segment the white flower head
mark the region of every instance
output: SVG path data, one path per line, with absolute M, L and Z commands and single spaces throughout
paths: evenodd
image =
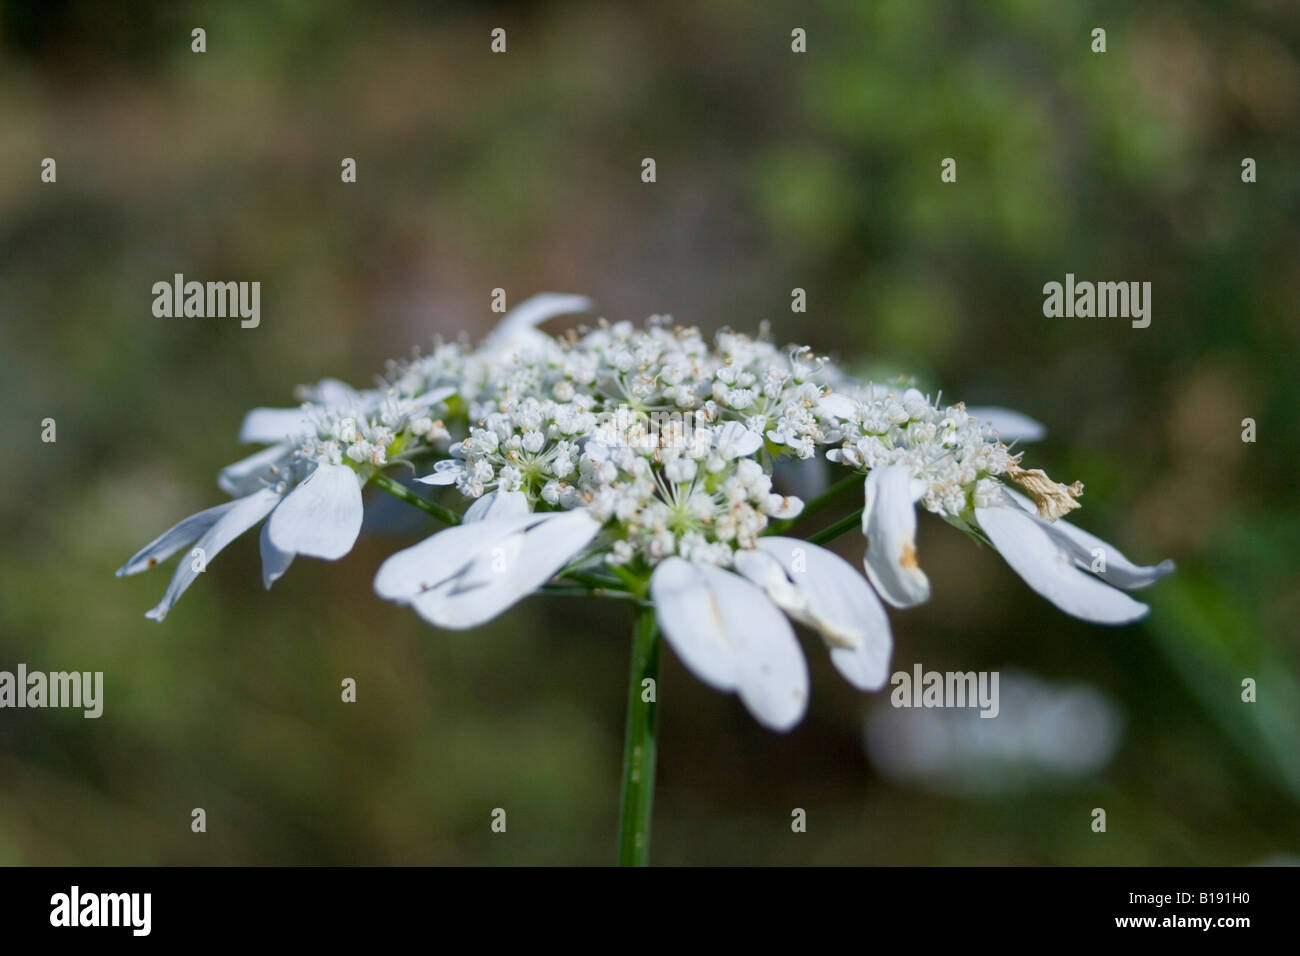
M 928 512 L 994 546 L 1033 589 L 1076 617 L 1114 624 L 1137 620 L 1147 608 L 1126 594 L 1172 571 L 1171 563 L 1142 567 L 1060 516 L 1077 507 L 1082 486 L 1056 483 L 1009 446 L 1042 437 L 1041 424 L 1006 409 L 943 402 L 908 384 L 862 383 L 805 347 L 778 348 L 766 339 L 726 330 L 712 340 L 661 315 L 642 326 L 604 320 L 558 337 L 537 327 L 551 317 L 591 310 L 585 297 L 545 294 L 516 305 L 481 345 L 438 341 L 429 353 L 389 365 L 374 387 L 360 390 L 329 378 L 299 391 L 298 408 L 256 408 L 245 416 L 239 438 L 269 445 L 220 471 L 218 485 L 236 500 L 186 518 L 133 556 L 118 574 L 135 574 L 192 545 L 205 562 L 260 521 L 264 583 L 269 587 L 299 554 L 334 561 L 350 551 L 362 528 L 364 485 L 373 482 L 439 516 L 450 525 L 385 560 L 374 581 L 378 596 L 407 606 L 433 625 L 456 630 L 480 625 L 541 588 L 578 587 L 652 602 L 666 641 L 702 682 L 735 694 L 763 725 L 782 731 L 795 725 L 808 707 L 808 672 L 791 621 L 819 633 L 837 670 L 861 691 L 879 690 L 887 677 L 893 642 L 885 605 L 904 609 L 929 600 L 932 588 L 917 555 L 918 511 Z M 863 572 L 825 548 L 789 534 L 825 503 L 827 460 L 862 485 Z M 184 557 L 153 617 L 161 620 L 203 569 Z M 398 488 L 391 471 L 415 472 L 415 490 Z M 827 530 L 837 532 L 859 521 L 847 515 Z

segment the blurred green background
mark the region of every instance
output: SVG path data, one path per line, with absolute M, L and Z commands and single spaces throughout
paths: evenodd
M 1029 462 L 1088 487 L 1078 522 L 1144 562 L 1173 556 L 1181 570 L 1146 593 L 1154 612 L 1141 626 L 1111 630 L 1070 620 L 1030 592 L 995 555 L 924 516 L 918 546 L 935 591 L 925 607 L 894 613 L 895 669 L 1018 669 L 1101 687 L 1124 710 L 1124 744 L 1106 771 L 1077 782 L 979 798 L 943 797 L 884 782 L 863 754 L 864 698 L 841 680 L 808 634 L 812 710 L 792 735 L 772 735 L 665 655 L 653 860 L 660 863 L 1239 864 L 1300 854 L 1300 588 L 1297 581 L 1300 341 L 1300 7 L 1286 0 L 1215 3 L 876 2 L 603 4 L 18 2 L 0 2 L 0 376 L 6 449 L 0 556 L 0 668 L 103 670 L 106 712 L 0 710 L 0 862 L 12 864 L 277 863 L 603 864 L 613 862 L 630 614 L 624 605 L 535 597 L 480 631 L 442 634 L 370 592 L 382 558 L 434 530 L 394 503 L 371 511 L 372 532 L 338 564 L 300 560 L 271 593 L 261 589 L 255 534 L 224 551 L 162 626 L 145 620 L 172 568 L 118 581 L 112 573 L 137 548 L 181 517 L 222 501 L 214 473 L 247 452 L 234 439 L 246 408 L 291 403 L 293 385 L 331 375 L 368 385 L 386 360 L 443 336 L 487 331 L 491 290 L 587 292 L 615 320 L 664 313 L 711 330 L 770 322 L 777 340 L 806 342 L 865 372 L 906 372 L 950 398 L 1022 409 L 1050 428 Z M 153 318 L 151 285 L 173 275 L 262 282 L 262 326 L 243 331 L 234 320 Z M 1153 322 L 1043 318 L 1041 287 L 1070 271 L 1082 279 L 1152 281 Z M 1092 807 L 1108 809 L 1108 833 L 1090 832 Z M 958 159 L 958 183 L 940 183 L 942 158 Z M 358 183 L 340 183 L 341 158 L 357 159 Z M 808 314 L 790 313 L 792 288 L 807 289 Z M 342 678 L 357 679 L 358 703 L 339 702 Z M 837 547 L 856 564 L 863 542 L 850 534 Z M 489 52 L 492 28 L 506 28 L 508 53 Z M 508 810 L 508 833 L 489 832 L 494 807 Z M 192 807 L 207 810 L 208 833 L 190 832 Z M 40 442 L 42 418 L 57 419 L 57 444 Z M 1092 28 L 1107 29 L 1107 53 L 1090 53 Z M 808 811 L 808 832 L 791 833 L 791 808 Z M 57 184 L 39 182 L 45 156 L 57 159 Z M 1258 680 L 1258 703 L 1239 700 L 1245 676 Z M 207 53 L 191 53 L 191 28 L 207 30 Z M 808 53 L 791 53 L 792 28 L 807 30 Z M 1242 418 L 1258 421 L 1258 442 L 1241 442 Z M 645 156 L 656 158 L 658 182 L 640 182 Z M 1258 162 L 1258 183 L 1239 178 L 1245 156 Z

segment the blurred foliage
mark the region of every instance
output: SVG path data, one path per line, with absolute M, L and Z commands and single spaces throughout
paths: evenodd
M 1068 620 L 1035 596 L 991 553 L 925 519 L 919 547 L 936 592 L 927 606 L 894 615 L 897 668 L 978 669 L 1012 665 L 1101 686 L 1125 708 L 1126 743 L 1108 771 L 1083 786 L 969 800 L 911 793 L 880 781 L 861 754 L 862 700 L 807 639 L 815 698 L 808 719 L 789 737 L 772 736 L 666 656 L 654 860 L 666 863 L 1243 863 L 1300 852 L 1300 651 L 1296 584 L 1300 253 L 1300 8 L 1284 0 L 1122 4 L 913 2 L 550 4 L 6 2 L 0 4 L 0 406 L 8 442 L 0 565 L 0 668 L 104 670 L 106 713 L 95 722 L 68 711 L 0 711 L 0 863 L 610 863 L 613 853 L 629 618 L 626 607 L 536 598 L 481 631 L 439 634 L 369 591 L 379 561 L 431 529 L 385 501 L 367 517 L 375 532 L 339 564 L 302 561 L 266 594 L 251 534 L 223 553 L 162 627 L 144 619 L 171 571 L 116 581 L 111 572 L 142 543 L 180 517 L 220 501 L 213 473 L 242 454 L 233 437 L 247 407 L 288 403 L 293 385 L 331 375 L 366 384 L 388 356 L 490 325 L 489 290 L 587 292 L 615 319 L 665 312 L 711 329 L 771 322 L 776 339 L 805 341 L 875 374 L 909 373 L 951 398 L 1023 409 L 1051 429 L 1030 460 L 1089 488 L 1080 522 L 1144 562 L 1172 555 L 1180 574 L 1148 591 L 1154 612 L 1144 625 L 1112 631 Z M 151 284 L 173 275 L 262 281 L 263 325 L 153 318 Z M 1153 282 L 1153 323 L 1043 319 L 1041 286 L 1065 275 Z M 1090 833 L 1091 807 L 1108 808 L 1110 833 Z M 507 28 L 509 54 L 489 54 L 489 31 Z M 341 157 L 358 159 L 359 183 L 339 183 Z M 808 290 L 809 314 L 790 315 L 791 288 Z M 58 159 L 58 184 L 38 182 L 42 157 Z M 342 677 L 357 678 L 358 703 L 338 703 Z M 209 833 L 190 833 L 190 808 L 207 809 Z M 790 834 L 791 807 L 808 810 L 808 833 Z M 488 832 L 493 807 L 507 808 L 508 834 Z M 57 418 L 58 443 L 39 443 L 39 421 Z M 808 29 L 808 54 L 790 53 L 792 27 Z M 939 161 L 957 158 L 958 183 L 940 184 Z M 657 158 L 658 183 L 640 183 L 641 157 Z M 1088 52 L 1092 27 L 1107 28 L 1108 52 Z M 1259 703 L 1240 703 L 1244 676 L 1258 679 Z M 191 27 L 206 28 L 208 53 L 190 53 Z M 1240 182 L 1243 156 L 1257 159 L 1259 183 Z M 1258 420 L 1258 443 L 1240 442 L 1242 418 Z

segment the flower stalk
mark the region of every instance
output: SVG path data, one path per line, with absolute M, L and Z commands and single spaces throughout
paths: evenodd
M 820 545 L 835 539 L 845 533 L 861 526 L 863 509 L 857 509 L 856 511 L 842 518 L 823 529 L 811 535 L 807 539 L 810 543 Z
M 396 480 L 381 472 L 376 472 L 370 479 L 371 483 L 397 498 L 431 515 L 448 525 L 458 525 L 461 520 L 457 514 L 444 506 L 418 495 Z
M 864 475 L 854 472 L 838 480 L 822 493 L 808 502 L 799 514 L 792 518 L 772 522 L 768 533 L 782 534 L 800 522 L 840 499 L 849 490 L 856 489 L 861 493 Z
M 618 847 L 619 866 L 643 866 L 648 865 L 651 820 L 657 747 L 657 687 L 659 652 L 659 633 L 654 607 L 646 605 L 639 608 L 635 619 L 629 675 Z

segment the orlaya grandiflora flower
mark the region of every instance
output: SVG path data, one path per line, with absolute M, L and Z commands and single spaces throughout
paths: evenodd
M 543 348 L 549 344 L 550 337 L 536 329 L 539 324 L 558 316 L 585 312 L 591 309 L 592 301 L 585 296 L 553 293 L 542 293 L 531 297 L 506 313 L 484 341 L 484 348 L 502 357 L 515 354 L 521 350 Z
M 1045 426 L 1028 416 L 1016 411 L 999 407 L 969 406 L 966 410 L 968 415 L 993 430 L 1001 440 L 1008 442 L 1040 441 L 1046 434 Z
M 1167 559 L 1154 566 L 1138 566 L 1111 545 L 1060 518 L 1049 520 L 1043 517 L 1033 503 L 1010 488 L 999 486 L 976 489 L 974 514 L 978 525 L 1009 565 L 1031 588 L 1070 615 L 1095 623 L 1124 624 L 1139 620 L 1148 613 L 1149 607 L 1123 592 L 1144 588 L 1176 570 L 1173 562 Z
M 536 590 L 579 554 L 600 531 L 600 523 L 583 510 L 531 513 L 526 495 L 518 491 L 492 491 L 479 498 L 466 512 L 462 524 L 447 528 L 385 560 L 374 581 L 375 592 L 388 600 L 410 605 L 420 616 L 434 625 L 450 629 L 469 629 L 490 620 Z
M 181 521 L 140 550 L 116 572 L 119 577 L 147 571 L 191 543 L 195 548 L 180 562 L 159 604 L 145 614 L 160 622 L 211 560 L 236 538 L 270 516 L 261 533 L 260 546 L 264 585 L 268 588 L 282 576 L 298 554 L 334 561 L 350 551 L 359 533 L 363 515 L 361 489 L 366 475 L 342 462 L 343 455 L 359 461 L 358 448 L 373 453 L 364 432 L 380 437 L 364 425 L 358 430 L 356 417 L 337 418 L 340 409 L 351 408 L 355 416 L 373 399 L 336 380 L 325 380 L 313 389 L 304 389 L 305 405 L 291 409 L 256 408 L 247 414 L 240 431 L 241 442 L 273 442 L 269 447 L 220 471 L 218 485 L 237 500 L 202 511 Z M 411 412 L 446 398 L 452 390 L 412 403 Z M 340 432 L 345 441 L 318 439 L 321 428 Z
M 656 315 L 643 327 L 605 320 L 559 337 L 537 331 L 540 321 L 590 306 L 583 296 L 542 295 L 521 304 L 478 346 L 438 339 L 431 352 L 388 365 L 381 388 L 359 392 L 330 379 L 315 387 L 299 409 L 255 409 L 240 436 L 270 446 L 222 471 L 219 484 L 238 500 L 187 518 L 135 555 L 118 574 L 136 573 L 197 542 L 199 560 L 183 561 L 152 617 L 161 620 L 209 559 L 262 520 L 263 577 L 268 587 L 298 554 L 334 559 L 351 549 L 362 522 L 361 487 L 370 481 L 449 526 L 386 560 L 374 580 L 379 596 L 407 605 L 432 624 L 458 630 L 483 623 L 540 589 L 631 599 L 636 605 L 620 847 L 623 862 L 644 861 L 654 717 L 639 693 L 654 667 L 658 631 L 694 675 L 713 688 L 735 693 L 763 726 L 786 731 L 804 716 L 809 694 L 808 668 L 791 621 L 818 631 L 836 668 L 856 689 L 878 690 L 887 679 L 893 640 L 883 602 L 905 608 L 928 599 L 931 587 L 916 558 L 916 511 L 919 506 L 995 547 L 1033 588 L 1073 615 L 1111 624 L 1134 620 L 1147 610 L 1121 591 L 1148 585 L 1173 566 L 1139 567 L 1099 540 L 1061 520 L 1082 491 L 1025 468 L 1008 443 L 1041 437 L 1042 425 L 1013 411 L 934 403 L 917 390 L 859 383 L 808 347 L 779 348 L 764 339 L 724 330 L 709 343 L 699 331 Z M 806 540 L 784 536 L 795 520 L 833 503 L 862 476 L 866 576 L 820 545 L 856 523 L 842 518 Z M 795 467 L 794 489 L 815 489 L 821 451 L 856 477 L 817 494 L 810 506 L 772 485 L 778 464 Z M 420 481 L 460 495 L 465 513 L 402 487 L 384 469 L 437 462 Z M 1032 504 L 1009 489 L 1008 481 L 1026 490 Z
M 446 435 L 445 428 L 427 414 L 457 392 L 457 386 L 431 381 L 417 374 L 383 389 L 360 390 L 330 378 L 300 390 L 301 406 L 290 408 L 255 408 L 246 415 L 238 435 L 241 443 L 269 443 L 267 447 L 221 470 L 217 485 L 237 500 L 202 511 L 178 523 L 134 555 L 116 574 L 121 577 L 150 569 L 191 544 L 190 560 L 181 561 L 160 603 L 145 615 L 161 622 L 182 594 L 229 543 L 268 517 L 260 538 L 264 585 L 268 588 L 283 575 L 298 554 L 334 561 L 350 552 L 358 536 L 363 516 L 361 489 L 373 471 L 387 464 L 390 449 L 416 439 L 429 443 Z M 585 309 L 590 303 L 583 297 L 546 294 L 525 301 L 505 316 L 494 334 L 499 347 L 513 349 L 528 342 L 532 325 L 551 317 Z
M 866 470 L 862 530 L 868 542 L 863 565 L 874 587 L 890 605 L 906 609 L 929 599 L 931 586 L 918 561 L 915 539 L 917 503 L 963 529 L 982 534 L 1033 589 L 1070 615 L 1096 623 L 1123 624 L 1141 619 L 1149 608 L 1120 591 L 1145 587 L 1175 569 L 1170 560 L 1151 567 L 1137 566 L 1112 546 L 1060 518 L 1077 506 L 1082 485 L 1062 486 L 1038 470 L 1023 470 L 1005 442 L 1042 438 L 1043 427 L 1028 417 L 1002 409 L 934 406 L 914 388 L 897 393 L 874 385 L 854 394 L 827 396 L 821 405 L 838 423 L 843 445 L 827 454 L 832 460 Z M 1002 477 L 1021 484 L 1034 497 L 1032 502 L 1003 483 Z
M 996 547 L 1034 588 L 1077 617 L 1112 623 L 1134 620 L 1145 608 L 1117 590 L 1145 586 L 1172 567 L 1140 568 L 1097 539 L 1058 519 L 1073 507 L 1082 486 L 1060 486 L 1040 471 L 1023 469 L 1008 443 L 1042 437 L 1042 425 L 1014 411 L 934 403 L 916 389 L 858 383 L 807 348 L 780 349 L 763 340 L 724 330 L 710 346 L 698 332 L 657 316 L 644 328 L 608 322 L 557 338 L 535 329 L 551 316 L 587 309 L 585 297 L 546 294 L 519 304 L 478 347 L 439 341 L 431 353 L 389 366 L 383 388 L 360 391 L 329 379 L 308 391 L 300 409 L 255 409 L 244 422 L 241 438 L 271 446 L 222 471 L 219 484 L 238 500 L 190 517 L 141 550 L 119 573 L 141 571 L 196 541 L 204 562 L 263 518 L 263 578 L 269 587 L 298 553 L 334 559 L 351 549 L 361 522 L 360 487 L 372 479 L 399 497 L 411 497 L 382 472 L 390 465 L 440 459 L 419 482 L 456 491 L 469 505 L 462 518 L 436 501 L 416 502 L 452 526 L 384 562 L 375 589 L 441 627 L 468 628 L 492 618 L 553 579 L 653 602 L 663 633 L 692 672 L 712 686 L 735 692 L 763 724 L 783 730 L 798 721 L 807 703 L 807 669 L 789 621 L 803 622 L 820 633 L 838 670 L 856 687 L 876 690 L 886 679 L 892 640 L 883 605 L 907 608 L 929 599 L 930 585 L 916 554 L 916 509 L 922 507 Z M 803 511 L 803 502 L 772 487 L 776 461 L 797 467 L 819 451 L 863 476 L 866 580 L 836 555 L 810 542 L 779 536 Z M 152 616 L 161 619 L 203 566 L 185 561 Z M 1038 507 L 1037 515 L 1004 482 L 1020 484 Z
M 885 683 L 892 644 L 888 621 L 881 605 L 861 575 L 835 553 L 799 539 L 771 536 L 760 539 L 755 549 L 735 551 L 733 570 L 673 556 L 659 562 L 650 578 L 650 592 L 664 636 L 693 675 L 718 690 L 737 693 L 758 722 L 775 730 L 788 730 L 803 717 L 808 699 L 808 669 L 786 614 L 819 630 L 828 645 L 834 666 L 859 690 L 876 690 Z M 472 628 L 492 619 L 530 594 L 583 552 L 601 530 L 601 524 L 585 510 L 531 513 L 524 493 L 494 491 L 477 500 L 462 523 L 392 556 L 379 568 L 374 587 L 379 596 L 410 606 L 431 624 L 450 629 Z
M 358 391 L 338 380 L 326 379 L 314 387 L 300 389 L 305 403 L 295 408 L 255 408 L 246 414 L 239 433 L 240 443 L 270 443 L 268 447 L 222 469 L 218 476 L 218 485 L 229 494 L 238 496 L 280 479 L 303 442 L 317 436 L 320 425 L 339 418 L 348 457 L 359 463 L 377 463 L 374 453 L 379 444 L 371 442 L 365 433 L 364 421 L 368 414 L 380 413 L 388 421 L 413 419 L 455 394 L 456 388 L 448 386 L 431 389 L 413 398 L 391 397 L 377 390 Z
M 155 566 L 179 550 L 195 544 L 189 560 L 182 559 L 159 604 L 145 614 L 160 622 L 214 557 L 238 537 L 269 516 L 261 534 L 261 550 L 264 584 L 268 587 L 284 573 L 298 553 L 334 561 L 350 551 L 360 531 L 362 519 L 361 477 L 356 470 L 343 464 L 324 461 L 316 464 L 302 481 L 287 491 L 287 481 L 261 488 L 231 502 L 202 511 L 181 521 L 144 547 L 116 572 L 118 576 L 131 575 Z
M 581 555 L 607 522 L 618 537 L 607 561 L 617 565 L 627 526 L 643 527 L 646 551 L 657 561 L 648 587 L 664 637 L 693 674 L 714 688 L 736 692 L 760 724 L 785 731 L 803 718 L 808 696 L 808 670 L 786 614 L 818 630 L 829 646 L 833 664 L 858 689 L 877 690 L 885 682 L 892 643 L 886 613 L 862 576 L 834 553 L 803 540 L 773 536 L 759 537 L 769 517 L 792 518 L 803 508 L 799 500 L 770 492 L 770 480 L 751 457 L 762 447 L 762 437 L 735 421 L 697 428 L 682 448 L 665 449 L 638 430 L 620 440 L 608 427 L 571 462 L 557 466 L 565 474 L 587 475 L 587 488 L 600 488 L 590 508 L 534 513 L 521 486 L 525 472 L 547 489 L 557 459 L 542 441 L 519 442 L 508 413 L 490 429 L 477 430 L 471 443 L 453 446 L 458 458 L 439 462 L 425 483 L 459 485 L 482 493 L 459 524 L 389 558 L 376 575 L 375 590 L 383 598 L 410 605 L 428 622 L 451 629 L 475 627 L 511 607 Z M 649 459 L 666 460 L 662 475 L 615 490 L 621 477 L 648 473 Z M 743 543 L 735 549 L 706 539 L 705 529 Z M 577 454 L 563 442 L 564 457 Z M 713 492 L 705 475 L 717 476 Z M 526 408 L 515 417 L 529 419 Z
M 1031 588 L 1068 614 L 1093 623 L 1124 624 L 1142 619 L 1150 609 L 1118 589 L 1131 590 L 1145 587 L 1174 571 L 1174 562 L 1166 560 L 1154 566 L 1137 566 L 1115 547 L 1058 517 L 1045 517 L 1031 501 L 995 480 L 983 479 L 973 493 L 975 527 L 982 531 L 1006 562 Z M 915 541 L 916 519 L 915 504 L 925 492 L 925 483 L 915 478 L 905 464 L 873 469 L 865 479 L 865 505 L 861 524 L 869 545 L 863 562 L 869 578 L 884 600 L 903 609 L 923 602 L 929 597 L 930 583 L 918 563 Z
M 369 400 L 364 394 L 337 379 L 324 379 L 315 386 L 307 386 L 297 389 L 303 404 L 290 408 L 256 407 L 246 414 L 239 431 L 238 439 L 241 444 L 267 444 L 265 448 L 222 469 L 218 475 L 218 486 L 227 493 L 237 498 L 283 480 L 287 474 L 297 446 L 304 439 L 315 432 L 315 424 L 321 415 L 347 409 L 356 409 Z
M 770 536 L 759 539 L 755 548 L 735 551 L 733 570 L 672 556 L 659 564 L 650 577 L 650 592 L 664 637 L 694 676 L 719 691 L 736 692 L 751 714 L 766 727 L 784 732 L 799 722 L 805 713 L 809 693 L 807 665 L 786 615 L 817 630 L 829 647 L 833 665 L 853 686 L 866 691 L 879 689 L 886 681 L 892 645 L 889 623 L 881 604 L 862 576 L 837 554 L 800 539 Z

